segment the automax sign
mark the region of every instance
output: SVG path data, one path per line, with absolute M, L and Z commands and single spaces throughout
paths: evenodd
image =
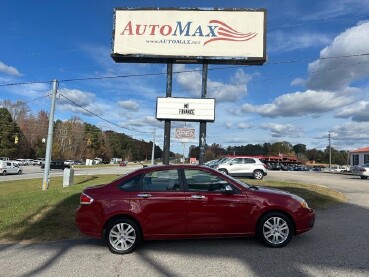
M 215 118 L 215 99 L 211 98 L 203 98 L 199 99 L 189 98 L 165 98 L 157 97 L 157 103 L 156 118 L 159 120 L 191 121 L 207 121 L 214 122 Z
M 112 56 L 116 62 L 156 62 L 199 63 L 205 60 L 211 63 L 263 64 L 266 59 L 266 9 L 260 9 L 204 10 L 198 9 L 115 9 Z

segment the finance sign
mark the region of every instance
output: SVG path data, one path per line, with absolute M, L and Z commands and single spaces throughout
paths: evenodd
M 186 139 L 191 138 L 195 138 L 195 129 L 185 128 L 176 128 L 176 133 L 175 137 L 177 138 L 181 138 L 181 139 L 185 138 Z

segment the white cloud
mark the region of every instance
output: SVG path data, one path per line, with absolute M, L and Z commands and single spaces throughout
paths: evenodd
M 362 122 L 369 122 L 369 101 L 361 101 L 359 102 L 344 108 L 339 112 L 336 115 L 337 118 L 350 118 L 350 116 L 353 121 Z
M 11 66 L 9 66 L 0 61 L 0 73 L 4 73 L 10 75 L 17 76 L 21 76 L 21 74 L 15 67 Z
M 139 106 L 137 102 L 132 100 L 127 100 L 129 101 L 120 101 L 119 100 L 118 105 L 121 107 L 127 110 L 136 111 L 139 109 Z
M 57 107 L 65 111 L 67 110 L 76 113 L 78 113 L 89 116 L 94 116 L 92 113 L 99 115 L 102 115 L 105 109 L 102 104 L 95 103 L 95 98 L 96 98 L 95 94 L 89 92 L 85 92 L 75 89 L 64 89 L 59 90 L 60 97 L 57 103 Z
M 248 129 L 252 128 L 253 124 L 252 126 L 251 124 L 242 122 L 243 123 L 240 123 L 236 126 L 240 129 Z
M 339 90 L 345 88 L 355 81 L 365 78 L 369 76 L 369 56 L 365 55 L 354 57 L 342 57 L 345 56 L 360 55 L 369 53 L 369 22 L 366 22 L 348 29 L 344 32 L 337 36 L 331 44 L 323 49 L 320 53 L 321 59 L 315 61 L 309 64 L 308 69 L 310 75 L 306 83 L 306 84 L 309 89 L 320 90 Z M 329 57 L 341 57 L 339 58 L 327 58 Z
M 290 137 L 295 138 L 302 137 L 302 133 L 301 130 L 290 124 L 286 124 L 268 123 L 263 123 L 262 125 L 261 123 L 261 128 L 266 129 L 270 131 L 272 137 Z
M 300 50 L 305 48 L 320 47 L 327 45 L 331 40 L 328 35 L 320 34 L 322 33 L 308 33 L 310 32 L 303 33 L 299 32 L 291 33 L 289 29 L 289 32 L 284 32 L 278 31 L 272 32 L 269 36 L 270 41 L 268 49 L 268 52 L 287 52 L 296 50 Z
M 369 136 L 369 132 L 364 131 L 369 129 L 369 122 L 349 122 L 341 126 L 337 126 L 333 127 L 330 131 L 331 137 L 334 140 L 338 140 L 346 142 L 346 145 L 354 144 L 356 143 L 360 143 L 363 145 L 368 145 Z
M 227 129 L 233 128 L 232 127 L 233 124 L 231 122 L 227 122 L 225 125 Z
M 208 78 L 207 83 L 207 98 L 216 98 L 216 102 L 234 102 L 241 99 L 247 95 L 247 83 L 251 78 L 251 76 L 245 73 L 243 69 L 238 69 L 235 73 L 230 79 L 230 83 L 228 84 L 224 82 L 214 81 Z M 190 72 L 186 72 L 180 73 L 175 75 L 175 79 L 181 87 L 183 87 L 189 91 L 193 97 L 201 97 L 202 83 L 202 72 L 198 71 L 192 71 Z M 175 71 L 184 71 L 189 70 L 183 65 L 176 65 Z
M 323 113 L 349 103 L 352 102 L 352 96 L 348 92 L 338 95 L 334 93 L 326 91 L 317 91 L 307 90 L 309 91 L 285 94 L 276 98 L 273 102 L 269 104 L 257 105 L 245 104 L 241 106 L 241 111 L 245 113 L 250 113 L 252 112 L 257 113 L 263 116 L 272 117 L 284 116 L 285 117 L 301 116 L 309 114 L 319 113 Z

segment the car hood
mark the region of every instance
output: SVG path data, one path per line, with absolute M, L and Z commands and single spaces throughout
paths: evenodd
M 304 201 L 304 199 L 292 193 L 284 191 L 278 189 L 262 187 L 258 187 L 258 192 L 263 193 L 278 195 L 282 195 L 289 196 L 296 200 L 303 201 Z

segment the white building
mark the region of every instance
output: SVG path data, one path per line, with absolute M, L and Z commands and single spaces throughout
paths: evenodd
M 352 166 L 357 165 L 361 165 L 367 163 L 369 163 L 369 147 L 365 147 L 367 148 L 362 148 L 350 151 L 350 165 Z

